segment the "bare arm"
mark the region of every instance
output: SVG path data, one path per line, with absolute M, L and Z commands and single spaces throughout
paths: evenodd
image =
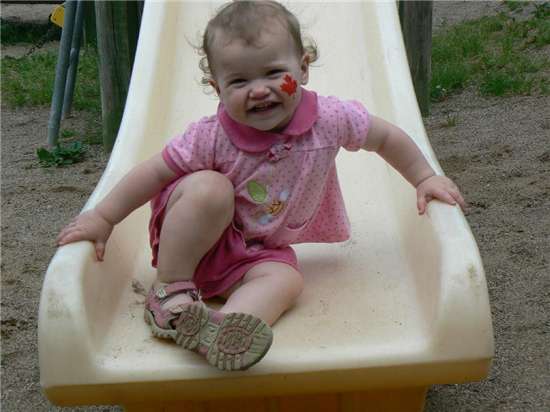
M 410 183 L 415 187 L 422 181 L 436 174 L 411 138 L 403 131 L 399 128 L 388 122 L 375 116 L 371 116 L 371 124 L 364 149 L 370 151 L 374 151 L 399 172 Z
M 97 204 L 95 208 L 82 213 L 72 220 L 58 235 L 57 242 L 59 246 L 78 241 L 87 240 L 94 242 L 97 259 L 101 261 L 104 255 L 106 243 L 115 225 L 121 221 L 133 211 L 145 203 L 162 190 L 162 188 L 175 178 L 176 174 L 166 165 L 161 155 L 158 154 L 135 167 L 108 193 L 106 197 Z
M 128 174 L 126 174 L 122 179 L 109 193 L 105 198 L 96 205 L 95 209 L 100 213 L 102 217 L 113 225 L 115 225 L 121 221 L 133 211 L 144 204 L 152 198 L 158 193 L 171 181 L 175 178 L 176 174 L 168 167 L 160 154 L 158 154 L 133 168 Z
M 427 203 L 433 199 L 438 199 L 453 205 L 457 203 L 465 210 L 466 205 L 459 190 L 453 182 L 444 176 L 437 176 L 421 152 L 411 138 L 401 129 L 382 119 L 371 115 L 371 124 L 364 149 L 378 154 L 401 174 L 417 191 L 417 207 L 420 214 L 425 212 Z

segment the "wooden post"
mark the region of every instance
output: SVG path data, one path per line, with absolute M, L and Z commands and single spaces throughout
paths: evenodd
M 84 44 L 87 46 L 97 46 L 97 35 L 96 31 L 95 10 L 94 2 L 88 1 L 83 1 L 84 11 Z
M 430 109 L 431 56 L 432 34 L 432 17 L 433 1 L 399 1 L 399 12 L 403 36 L 410 68 L 418 103 L 423 116 L 428 116 Z
M 103 135 L 103 144 L 106 151 L 110 151 L 114 144 L 122 117 L 131 74 L 131 61 L 128 37 L 128 28 L 127 5 L 125 1 L 95 1 L 95 7 L 100 79 L 102 113 Z
M 133 63 L 137 46 L 138 37 L 140 24 L 140 18 L 142 5 L 138 2 L 134 0 L 126 1 L 127 5 L 128 33 L 129 48 L 131 64 L 133 67 Z

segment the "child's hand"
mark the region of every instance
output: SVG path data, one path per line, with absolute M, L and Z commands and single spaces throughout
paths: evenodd
M 434 175 L 424 180 L 416 187 L 417 195 L 417 206 L 419 214 L 421 215 L 425 213 L 428 202 L 434 199 L 437 199 L 452 205 L 458 203 L 463 211 L 466 209 L 466 204 L 458 188 L 453 181 L 446 177 Z
M 95 246 L 96 256 L 99 261 L 103 261 L 103 257 L 105 252 L 105 245 L 113 229 L 113 225 L 104 218 L 94 209 L 84 212 L 79 215 L 61 231 L 57 238 L 57 244 L 60 246 L 70 243 L 83 240 L 93 241 Z

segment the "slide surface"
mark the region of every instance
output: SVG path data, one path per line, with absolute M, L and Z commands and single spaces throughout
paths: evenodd
M 40 307 L 39 334 L 41 384 L 53 402 L 124 403 L 136 398 L 148 400 L 144 383 L 166 382 L 166 395 L 193 398 L 223 397 L 237 387 L 242 396 L 300 393 L 315 389 L 321 391 L 360 390 L 384 386 L 406 387 L 477 380 L 485 377 L 493 352 L 493 337 L 485 276 L 477 247 L 460 209 L 432 201 L 425 217 L 417 215 L 414 189 L 374 153 L 341 151 L 337 159 L 338 172 L 352 226 L 352 238 L 344 243 L 295 245 L 307 286 L 297 305 L 276 324 L 274 344 L 263 361 L 248 371 L 228 374 L 211 367 L 195 354 L 185 352 L 173 343 L 153 338 L 143 319 L 143 290 L 148 290 L 154 278 L 147 235 L 148 205 L 142 207 L 117 226 L 109 242 L 104 263 L 95 262 L 91 243 L 83 242 L 62 247 L 52 259 L 44 283 Z M 85 207 L 90 209 L 131 167 L 161 150 L 166 141 L 196 119 L 216 112 L 217 99 L 200 85 L 199 57 L 191 45 L 199 44 L 200 34 L 220 2 L 147 2 L 145 7 L 137 54 L 124 116 L 115 147 L 103 177 Z M 287 3 L 319 46 L 321 59 L 311 68 L 308 88 L 321 94 L 362 101 L 372 113 L 393 122 L 410 134 L 438 172 L 442 173 L 426 137 L 409 74 L 396 7 L 394 2 L 293 2 Z M 216 385 L 205 385 L 205 380 L 215 380 Z

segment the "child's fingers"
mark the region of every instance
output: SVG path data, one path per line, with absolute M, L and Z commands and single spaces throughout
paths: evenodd
M 58 238 L 58 245 L 63 245 L 84 239 L 84 237 L 80 229 L 69 229 L 68 230 L 61 233 Z
M 71 232 L 60 239 L 59 238 L 56 245 L 61 246 L 68 244 L 84 240 L 90 240 L 83 236 L 82 237 L 82 233 Z M 105 242 L 96 242 L 95 247 L 96 257 L 98 261 L 103 261 L 104 256 L 105 252 Z
M 434 193 L 434 197 L 451 205 L 456 205 L 457 202 L 456 202 L 455 198 L 451 195 L 449 191 L 445 190 L 439 190 Z
M 417 207 L 420 214 L 424 214 L 428 204 L 432 199 L 436 199 L 451 205 L 459 205 L 464 212 L 467 207 L 467 205 L 458 188 L 450 179 L 442 176 L 437 176 L 421 185 L 417 188 Z
M 417 207 L 419 215 L 423 215 L 425 212 L 427 204 L 427 201 L 424 195 L 421 195 L 417 197 Z
M 466 211 L 468 205 L 467 204 L 460 192 L 455 192 L 457 193 L 452 193 L 453 197 L 455 200 L 459 205 L 463 211 Z
M 76 221 L 73 221 L 67 225 L 62 229 L 57 238 L 57 241 L 64 237 L 70 233 L 76 230 L 78 230 L 78 225 Z
M 83 228 L 77 227 L 75 228 L 67 228 L 62 231 L 59 235 L 57 239 L 57 244 L 60 246 L 70 243 L 76 242 L 84 240 L 95 241 L 95 236 Z
M 436 196 L 438 199 L 443 201 L 451 205 L 456 205 L 456 201 L 455 199 L 448 191 L 444 190 L 439 190 Z
M 96 256 L 98 261 L 103 261 L 104 256 L 105 252 L 105 243 L 103 242 L 98 242 L 95 244 Z
M 460 192 L 460 191 L 456 185 L 452 184 L 450 186 L 445 189 L 445 192 L 449 194 L 452 198 L 454 202 L 447 202 L 455 205 L 457 202 L 463 211 L 466 209 L 466 203 Z
M 65 238 L 71 233 L 72 229 L 67 226 L 68 227 L 63 228 L 59 234 L 58 235 L 56 240 L 58 244 L 64 244 L 61 242 L 64 242 Z

